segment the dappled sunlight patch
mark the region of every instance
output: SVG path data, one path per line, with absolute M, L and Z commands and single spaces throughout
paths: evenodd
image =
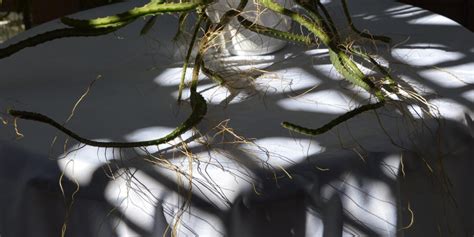
M 156 205 L 159 205 L 158 200 L 159 197 L 154 196 L 154 193 L 165 192 L 166 190 L 158 181 L 153 179 L 145 174 L 141 171 L 130 168 L 126 168 L 116 171 L 116 178 L 110 181 L 105 188 L 104 193 L 106 200 L 119 210 L 117 211 L 111 210 L 112 214 L 118 215 L 122 219 L 126 219 L 144 230 L 151 232 L 153 228 Z M 122 231 L 130 231 L 125 225 Z M 140 179 L 140 183 L 136 181 Z
M 450 51 L 447 49 L 439 48 L 441 49 L 433 48 L 438 46 L 430 46 L 422 44 L 415 44 L 413 45 L 407 45 L 406 49 L 405 47 L 394 49 L 392 50 L 392 54 L 395 58 L 404 62 L 411 66 L 416 67 L 424 66 L 428 69 L 435 69 L 435 66 L 439 64 L 454 62 L 463 59 L 465 56 L 465 54 L 460 52 Z M 415 51 L 417 50 L 413 50 L 413 47 L 426 47 L 426 49 Z
M 418 105 L 411 105 L 407 106 L 407 108 L 408 111 L 413 117 L 418 118 L 423 118 L 424 113 L 424 109 L 422 108 Z
M 323 90 L 292 97 L 292 98 L 283 99 L 277 102 L 278 105 L 287 110 L 292 111 L 300 111 L 317 112 L 321 112 L 327 114 L 339 114 L 347 112 L 348 108 L 352 108 L 358 106 L 354 100 L 343 93 L 337 90 Z
M 160 73 L 156 78 L 155 76 L 154 82 L 159 85 L 164 86 L 170 87 L 171 86 L 176 86 L 180 84 L 181 77 L 182 73 L 182 67 L 169 67 L 171 68 L 164 69 L 164 71 Z M 185 74 L 186 79 L 190 80 L 192 77 L 192 73 L 193 69 L 189 67 L 186 71 L 186 76 Z M 200 75 L 200 79 L 202 79 L 207 78 L 203 75 Z
M 143 128 L 136 130 L 124 136 L 128 142 L 135 142 L 140 141 L 153 140 L 167 135 L 174 130 L 174 128 L 168 127 L 162 127 L 157 126 L 151 127 Z M 164 144 L 155 145 L 153 146 L 133 148 L 138 154 L 143 155 L 154 153 L 158 152 L 163 149 L 172 147 L 180 144 L 180 143 L 189 139 L 194 135 L 194 131 L 187 131 L 174 140 Z M 195 147 L 199 145 L 195 142 L 187 143 L 187 147 Z
M 287 137 L 270 137 L 266 138 L 260 139 L 251 144 L 246 144 L 240 148 L 247 153 L 251 153 L 254 158 L 259 162 L 261 162 L 264 167 L 268 165 L 277 170 L 292 165 L 303 162 L 308 157 L 324 152 L 325 148 L 320 146 L 316 141 L 309 139 L 297 139 L 297 140 Z
M 283 60 L 291 56 L 293 54 L 287 54 L 280 58 L 275 57 L 275 55 L 272 54 L 268 55 L 240 55 L 218 56 L 213 55 L 209 56 L 209 60 L 207 61 L 206 65 L 213 69 L 228 70 L 233 70 L 238 73 L 240 71 L 242 72 L 254 70 L 261 70 L 270 66 L 278 60 L 282 61 Z
M 464 92 L 460 95 L 467 100 L 470 101 L 474 102 L 474 89 L 470 89 L 472 90 L 469 90 L 465 92 Z
M 340 180 L 327 185 L 323 186 L 322 191 L 322 196 L 328 199 L 331 196 L 335 194 L 340 196 L 345 213 L 359 223 L 382 235 L 389 233 L 392 235 L 397 231 L 397 205 L 396 200 L 392 193 L 389 185 L 380 181 L 367 178 L 357 177 L 350 173 L 345 173 Z M 362 183 L 359 179 L 363 179 Z
M 273 70 L 270 72 L 268 72 L 256 79 L 255 83 L 258 90 L 265 94 L 276 94 L 289 93 L 300 90 L 306 89 L 310 89 L 318 85 L 322 81 L 315 78 L 306 70 L 301 68 L 289 68 L 284 70 Z
M 207 104 L 221 105 L 224 100 L 226 105 L 232 104 L 236 104 L 240 103 L 252 95 L 252 94 L 247 91 L 243 90 L 236 89 L 235 91 L 231 91 L 224 86 L 208 85 L 200 85 L 196 88 L 206 100 Z M 182 99 L 186 99 L 190 97 L 190 93 L 189 90 L 184 90 L 182 94 Z M 178 90 L 172 93 L 173 98 L 178 99 Z
M 400 155 L 397 155 L 393 154 L 383 159 L 380 164 L 380 170 L 388 177 L 396 181 L 396 180 L 398 176 L 400 165 L 400 159 L 401 161 Z
M 454 74 L 449 71 L 450 70 L 443 69 L 433 68 L 435 69 L 431 69 L 420 71 L 418 74 L 422 76 L 427 80 L 443 88 L 457 88 L 469 85 L 469 84 L 460 78 L 464 78 L 463 77 L 459 77 L 459 73 Z M 439 75 L 444 73 L 444 76 Z
M 433 14 L 431 14 L 407 21 L 408 24 L 419 25 L 432 25 L 455 26 L 459 25 L 459 24 L 452 20 L 446 17 L 436 14 L 431 13 Z
M 341 197 L 344 207 L 351 210 L 351 214 L 357 216 L 359 221 L 361 221 L 378 232 L 381 233 L 395 233 L 397 225 L 397 208 L 396 203 L 389 186 L 383 182 L 374 180 L 368 181 L 362 186 L 358 185 L 358 182 L 353 178 L 348 178 L 346 182 L 344 195 Z M 384 225 L 386 229 L 381 229 Z
M 472 60 L 471 62 L 459 63 L 451 65 L 444 67 L 447 72 L 452 74 L 452 76 L 455 74 L 457 79 L 462 81 L 466 84 L 470 83 L 471 85 L 472 83 L 472 78 L 474 78 L 474 74 L 472 72 L 472 68 L 474 68 L 474 63 Z M 468 79 L 464 81 L 459 78 L 463 78 Z M 468 58 L 464 58 L 462 59 L 466 59 Z M 468 82 L 465 81 L 470 81 Z
M 460 120 L 464 119 L 464 113 L 470 109 L 461 105 L 454 100 L 445 98 L 441 98 L 443 99 L 434 99 L 429 101 L 433 106 L 437 107 L 439 112 L 440 116 L 447 119 L 456 120 Z
M 463 59 L 467 56 L 463 53 L 442 49 L 428 49 L 428 48 L 421 51 L 417 51 L 417 53 L 413 52 L 413 49 L 398 49 L 393 51 L 401 54 L 405 53 L 410 55 L 410 66 L 425 66 L 429 69 L 436 69 L 437 65 L 449 64 Z
M 122 51 L 127 63 L 111 54 L 108 59 L 113 65 L 115 81 L 93 95 L 101 96 L 84 107 L 83 115 L 97 117 L 96 111 L 112 111 L 110 120 L 83 120 L 78 132 L 90 133 L 106 127 L 114 140 L 125 140 L 133 143 L 100 143 L 80 138 L 41 113 L 56 110 L 56 118 L 66 105 L 47 102 L 31 111 L 10 110 L 6 116 L 48 123 L 78 141 L 99 147 L 77 145 L 69 149 L 57 163 L 68 178 L 85 187 L 86 192 L 92 189 L 106 196 L 105 206 L 120 219 L 116 229 L 122 235 L 145 235 L 132 230 L 153 231 L 160 220 L 177 236 L 194 235 L 212 236 L 217 234 L 228 235 L 223 223 L 228 213 L 249 191 L 253 195 L 265 194 L 269 182 L 278 186 L 275 196 L 269 191 L 270 202 L 262 198 L 270 206 L 272 200 L 293 199 L 292 194 L 313 196 L 326 205 L 326 192 L 341 197 L 343 204 L 334 212 L 338 215 L 343 207 L 346 220 L 360 222 L 381 235 L 397 234 L 396 207 L 397 191 L 393 191 L 399 168 L 399 157 L 389 156 L 374 165 L 368 163 L 364 152 L 385 152 L 397 143 L 413 127 L 427 114 L 438 120 L 437 114 L 422 113 L 438 106 L 443 117 L 460 119 L 473 96 L 468 84 L 451 75 L 462 71 L 461 78 L 471 80 L 466 61 L 471 56 L 449 50 L 441 44 L 433 44 L 438 48 L 425 50 L 416 47 L 432 47 L 424 44 L 407 45 L 410 49 L 394 50 L 396 56 L 378 57 L 387 52 L 372 40 L 388 41 L 388 37 L 370 34 L 360 18 L 355 22 L 361 31 L 354 28 L 348 38 L 339 38 L 330 24 L 322 27 L 308 9 L 295 12 L 291 9 L 284 9 L 272 1 L 260 1 L 275 12 L 292 17 L 304 30 L 293 29 L 300 35 L 274 31 L 266 32 L 295 43 L 307 42 L 304 47 L 290 45 L 275 55 L 215 57 L 214 50 L 207 51 L 209 36 L 218 32 L 219 25 L 199 21 L 194 27 L 197 42 L 181 47 L 182 54 L 189 45 L 189 67 L 182 82 L 182 61 L 159 55 L 164 50 L 141 52 L 142 46 L 137 53 L 132 43 Z M 429 12 L 408 6 L 387 9 L 384 15 L 370 12 L 378 4 L 365 4 L 351 2 L 369 13 L 357 15 L 372 24 L 377 17 L 399 24 L 401 28 L 393 27 L 394 31 L 418 28 L 405 24 L 431 24 L 430 20 L 412 21 L 413 16 L 420 17 Z M 171 8 L 136 16 L 140 24 L 134 24 L 133 39 L 147 36 L 138 36 L 145 15 L 150 18 L 169 12 L 196 10 L 198 16 L 206 13 L 207 1 L 194 8 L 196 2 L 163 3 L 152 1 L 159 8 L 166 6 Z M 144 55 L 156 58 L 156 71 L 147 71 L 145 81 L 141 59 Z M 173 26 L 162 21 L 155 30 L 168 36 L 177 21 L 173 18 Z M 444 88 L 456 95 L 453 101 L 434 99 L 435 93 L 445 97 Z M 101 20 L 111 21 L 98 27 L 111 27 L 122 19 L 112 16 Z M 243 219 L 241 228 L 267 228 Z M 353 26 L 350 16 L 340 30 L 341 34 Z M 298 187 L 298 179 L 307 175 L 312 181 Z M 294 124 L 291 120 L 323 127 L 307 128 Z M 400 58 L 402 66 L 413 71 L 398 70 L 394 59 Z M 35 94 L 27 94 L 35 88 L 16 93 L 21 97 L 26 94 L 34 100 Z M 405 83 L 407 78 L 419 81 L 416 88 Z M 322 198 L 313 192 L 320 184 L 323 191 Z M 148 142 L 170 134 L 169 138 L 158 143 Z M 221 75 L 224 79 L 205 71 L 206 66 Z M 100 40 L 98 46 L 118 50 Z M 32 134 L 25 123 L 25 141 Z M 51 92 L 60 89 L 49 80 Z M 200 66 L 203 70 L 193 75 L 193 69 Z M 328 14 L 322 21 L 330 21 L 333 14 Z M 332 155 L 334 150 L 343 152 L 342 156 Z M 340 12 L 333 18 L 338 21 L 343 17 Z M 52 77 L 52 71 L 38 77 Z M 227 122 L 235 121 L 235 131 Z M 68 89 L 77 85 L 62 83 Z M 182 119 L 192 111 L 189 121 Z M 178 28 L 179 33 L 188 33 L 185 29 Z M 344 151 L 358 153 L 352 157 Z M 273 210 L 285 209 L 272 205 Z M 403 47 L 405 41 L 394 47 Z M 116 110 L 123 111 L 113 117 Z M 35 83 L 45 83 L 42 78 Z M 165 120 L 159 118 L 164 112 Z M 62 95 L 71 95 L 66 90 Z M 189 20 L 185 25 L 192 27 Z M 314 220 L 320 226 L 325 224 Z
M 389 8 L 384 11 L 386 13 L 390 16 L 397 19 L 410 18 L 414 16 L 421 15 L 421 14 L 430 13 L 426 10 L 420 9 L 420 8 L 407 5 L 401 5 L 395 7 Z
M 116 157 L 117 153 L 114 153 L 113 149 L 100 148 L 79 144 L 70 148 L 70 149 L 60 156 L 57 162 L 59 167 L 62 171 L 66 177 L 77 182 L 81 185 L 88 185 L 92 178 L 92 176 L 97 169 Z M 110 142 L 110 140 L 106 139 L 95 139 L 98 141 Z

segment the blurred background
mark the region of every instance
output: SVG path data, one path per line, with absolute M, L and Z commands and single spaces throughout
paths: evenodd
M 22 31 L 43 23 L 60 17 L 66 15 L 91 8 L 113 3 L 120 0 L 0 0 L 0 43 Z
M 0 43 L 24 30 L 65 15 L 92 8 L 120 1 L 121 0 L 0 0 Z M 417 6 L 445 16 L 459 23 L 474 32 L 474 0 L 398 0 L 401 2 Z
M 409 4 L 420 7 L 445 16 L 459 23 L 474 32 L 474 0 L 398 0 L 398 2 Z

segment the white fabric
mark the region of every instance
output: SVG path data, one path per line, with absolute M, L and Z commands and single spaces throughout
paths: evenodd
M 58 236 L 67 221 L 67 236 L 160 236 L 171 231 L 168 227 L 181 214 L 178 236 L 336 236 L 343 235 L 394 236 L 401 232 L 408 236 L 458 235 L 473 235 L 473 192 L 468 180 L 473 169 L 473 126 L 469 119 L 473 114 L 473 34 L 448 19 L 414 7 L 389 1 L 360 0 L 349 1 L 355 24 L 361 29 L 370 29 L 370 33 L 390 35 L 396 44 L 391 50 L 377 44 L 379 54 L 394 73 L 422 92 L 446 120 L 439 121 L 422 114 L 423 118 L 402 114 L 393 103 L 375 112 L 364 113 L 322 135 L 314 137 L 302 136 L 290 132 L 280 126 L 281 121 L 289 121 L 309 127 L 319 127 L 344 112 L 368 102 L 369 96 L 341 79 L 329 62 L 325 48 L 312 49 L 291 45 L 272 55 L 257 57 L 230 57 L 213 61 L 213 68 L 243 73 L 252 68 L 253 81 L 240 82 L 247 88 L 231 90 L 216 85 L 202 75 L 198 89 L 208 101 L 208 113 L 197 129 L 203 137 L 194 140 L 197 131 L 189 131 L 180 138 L 191 141 L 184 148 L 178 138 L 169 144 L 147 148 L 149 152 L 166 159 L 187 173 L 190 159 L 182 154 L 192 152 L 193 196 L 185 212 L 178 211 L 187 197 L 188 181 L 174 171 L 143 160 L 145 150 L 100 149 L 87 146 L 77 150 L 78 143 L 70 139 L 63 152 L 64 136 L 60 135 L 52 149 L 51 142 L 58 133 L 51 127 L 34 122 L 18 120 L 18 129 L 25 136 L 18 141 L 12 122 L 0 128 L 0 209 L 0 236 Z M 186 118 L 190 111 L 188 103 L 176 103 L 183 54 L 186 46 L 172 41 L 178 20 L 173 16 L 160 16 L 151 32 L 144 37 L 138 34 L 145 21 L 140 20 L 115 33 L 100 37 L 60 39 L 27 49 L 0 61 L 0 109 L 14 108 L 42 113 L 64 122 L 74 105 L 93 80 L 99 77 L 76 110 L 74 118 L 66 125 L 84 137 L 107 141 L 136 141 L 161 137 Z M 132 3 L 122 3 L 76 15 L 85 18 L 121 11 L 130 7 Z M 63 27 L 58 20 L 27 31 L 10 42 L 51 29 Z M 325 3 L 343 21 L 337 1 Z M 408 106 L 414 115 L 422 109 Z M 60 175 L 64 172 L 65 177 L 59 186 Z M 228 77 L 229 81 L 246 77 Z M 76 183 L 81 187 L 75 195 Z M 441 160 L 445 170 L 438 168 Z M 2 113 L 2 119 L 11 119 Z

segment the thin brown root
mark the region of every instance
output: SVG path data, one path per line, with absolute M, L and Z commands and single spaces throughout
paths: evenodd
M 281 165 L 277 165 L 286 175 L 289 179 L 293 179 L 289 172 L 282 166 Z
M 88 86 L 85 91 L 79 98 L 75 103 L 70 113 L 69 117 L 68 117 L 63 125 L 66 125 L 73 117 L 77 108 L 84 98 L 87 96 L 95 82 L 102 78 L 102 75 L 98 75 Z
M 402 177 L 405 178 L 405 168 L 403 154 L 402 152 L 400 159 L 400 170 L 402 174 Z
M 409 201 L 408 204 L 407 208 L 410 213 L 410 221 L 408 225 L 401 228 L 398 230 L 404 230 L 412 227 L 414 223 L 415 220 L 414 213 L 410 206 L 410 205 Z
M 4 118 L 0 116 L 0 121 L 1 121 L 3 125 L 7 125 L 8 123 L 8 121 L 4 119 Z
M 254 190 L 255 194 L 259 196 L 262 195 L 261 193 L 257 191 L 256 187 L 254 182 L 252 182 L 253 192 Z
M 65 237 L 66 236 L 67 226 L 71 215 L 73 210 L 73 208 L 75 201 L 75 197 L 77 193 L 78 193 L 80 189 L 80 185 L 76 179 L 73 179 L 73 181 L 76 186 L 76 188 L 71 195 L 71 200 L 69 204 L 67 202 L 63 185 L 62 184 L 65 174 L 66 173 L 62 172 L 59 179 L 59 183 L 60 189 L 64 199 L 66 207 L 66 212 L 63 224 L 61 230 L 61 237 Z
M 17 121 L 18 118 L 16 117 L 15 116 L 14 123 L 13 122 L 14 126 L 15 133 L 17 137 L 17 139 L 20 139 L 24 137 L 24 135 L 19 131 Z

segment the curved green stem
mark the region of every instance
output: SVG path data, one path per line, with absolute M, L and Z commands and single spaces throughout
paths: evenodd
M 122 22 L 127 22 L 135 19 L 142 16 L 160 14 L 167 13 L 184 12 L 194 10 L 200 6 L 207 4 L 210 0 L 194 0 L 189 2 L 173 3 L 164 3 L 157 1 L 153 1 L 141 7 L 137 7 L 125 12 L 110 16 L 103 17 L 92 19 L 83 20 L 66 17 L 61 19 L 62 23 L 77 28 L 97 28 L 113 26 Z
M 336 37 L 336 39 L 340 39 L 339 38 L 338 32 L 332 19 L 329 13 L 324 5 L 325 4 L 322 4 L 320 0 L 317 0 L 317 6 L 320 8 L 323 13 L 327 21 L 330 28 L 333 33 L 334 37 Z
M 25 111 L 9 110 L 8 112 L 11 116 L 22 119 L 31 120 L 44 123 L 54 127 L 67 135 L 84 144 L 91 146 L 100 147 L 123 148 L 128 148 L 150 146 L 162 144 L 170 141 L 176 138 L 198 124 L 206 114 L 207 110 L 207 105 L 205 99 L 197 92 L 191 90 L 191 98 L 192 112 L 190 116 L 170 133 L 163 137 L 157 139 L 137 142 L 104 142 L 94 141 L 80 136 L 74 132 L 66 128 L 52 119 L 44 115 L 37 113 Z
M 375 60 L 372 56 L 365 52 L 352 48 L 351 48 L 347 50 L 349 50 L 356 55 L 361 57 L 368 61 L 375 66 L 380 73 L 384 76 L 383 80 L 381 80 L 383 88 L 392 93 L 396 93 L 398 90 L 397 86 L 398 84 L 396 81 L 388 71 L 388 70 Z
M 33 47 L 40 44 L 57 39 L 69 37 L 86 37 L 104 35 L 110 33 L 127 24 L 129 22 L 125 22 L 121 25 L 117 25 L 113 27 L 108 27 L 93 29 L 85 29 L 67 28 L 54 30 L 39 34 L 0 49 L 0 59 L 5 58 L 28 47 Z
M 330 24 L 321 16 L 317 10 L 317 8 L 303 0 L 296 0 L 296 3 L 305 10 L 313 21 L 316 22 L 317 26 L 321 28 L 329 37 L 330 38 L 334 38 L 333 41 L 338 39 L 337 30 L 330 27 Z M 330 19 L 332 18 L 327 18 Z
M 211 26 L 212 24 L 210 20 L 206 18 L 207 19 L 207 23 L 204 30 L 204 36 L 199 43 L 197 54 L 195 58 L 195 60 L 192 75 L 192 79 L 190 87 L 191 92 L 192 91 L 196 91 L 197 89 L 198 82 L 199 76 L 200 71 L 203 64 L 203 55 L 206 49 L 207 45 L 209 41 L 209 37 L 206 36 L 210 33 Z
M 385 97 L 382 91 L 365 75 L 349 57 L 349 56 L 340 50 L 336 51 L 330 49 L 329 51 L 330 59 L 333 65 L 340 74 L 349 81 L 358 86 L 369 92 L 374 94 L 379 100 L 384 101 Z
M 266 7 L 274 11 L 290 17 L 292 19 L 301 25 L 305 27 L 319 38 L 329 49 L 330 59 L 335 68 L 345 79 L 371 93 L 375 95 L 379 101 L 378 103 L 366 105 L 363 106 L 348 112 L 342 115 L 323 126 L 317 129 L 311 129 L 288 122 L 283 122 L 282 126 L 293 131 L 312 136 L 321 134 L 326 132 L 335 126 L 365 111 L 380 108 L 385 104 L 385 96 L 380 88 L 377 87 L 358 67 L 355 63 L 339 46 L 338 39 L 330 36 L 328 31 L 329 27 L 323 27 L 320 15 L 315 15 L 318 24 L 312 24 L 312 22 L 303 16 L 284 7 L 270 0 L 261 0 L 262 4 Z
M 178 91 L 178 101 L 181 101 L 182 95 L 182 90 L 184 89 L 185 83 L 185 78 L 188 65 L 194 46 L 197 35 L 199 31 L 202 20 L 204 20 L 205 16 L 204 15 L 200 15 L 194 27 L 193 35 L 192 36 L 191 41 L 189 44 L 188 49 L 185 60 L 184 60 L 183 64 L 181 77 L 179 86 Z
M 252 31 L 260 34 L 269 36 L 275 38 L 287 41 L 291 41 L 297 43 L 298 43 L 309 46 L 317 43 L 309 37 L 304 35 L 300 35 L 288 32 L 281 31 L 271 28 L 263 26 L 248 20 L 243 17 L 239 15 L 238 18 L 239 23 L 245 27 L 246 28 Z
M 348 112 L 340 116 L 319 128 L 315 129 L 308 128 L 288 122 L 283 122 L 282 125 L 283 127 L 292 131 L 307 135 L 314 136 L 322 134 L 328 131 L 334 127 L 346 121 L 359 114 L 370 110 L 374 110 L 384 106 L 385 102 L 382 101 L 377 103 L 364 105 Z
M 285 8 L 279 4 L 274 2 L 271 0 L 261 0 L 261 3 L 266 7 L 274 11 L 290 17 L 292 19 L 309 30 L 319 38 L 329 49 L 330 59 L 337 71 L 345 77 L 345 79 L 371 93 L 375 94 L 378 99 L 383 100 L 384 96 L 381 90 L 375 86 L 375 84 L 371 82 L 357 66 L 348 55 L 337 46 L 338 42 L 327 33 L 322 27 L 320 28 L 305 17 L 295 12 Z
M 324 44 L 328 46 L 332 45 L 332 41 L 329 35 L 322 29 L 315 26 L 312 21 L 301 15 L 284 7 L 279 4 L 274 2 L 271 0 L 261 0 L 260 2 L 266 7 L 278 13 L 280 13 L 289 17 L 300 24 L 305 27 L 318 37 Z

